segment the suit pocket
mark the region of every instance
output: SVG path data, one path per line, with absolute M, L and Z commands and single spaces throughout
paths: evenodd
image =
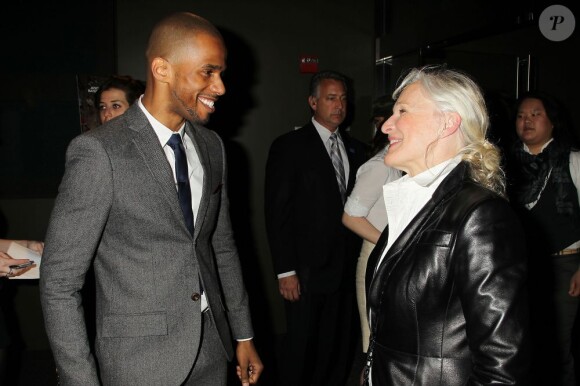
M 124 314 L 108 315 L 103 318 L 102 337 L 129 337 L 150 336 L 167 335 L 167 328 L 166 313 L 151 313 L 147 314 Z
M 451 245 L 452 237 L 452 233 L 440 230 L 435 230 L 426 230 L 420 237 L 418 244 L 427 244 L 435 246 L 444 247 L 448 247 Z

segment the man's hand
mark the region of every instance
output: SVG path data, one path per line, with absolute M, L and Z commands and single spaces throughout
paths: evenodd
M 299 300 L 301 291 L 300 290 L 300 283 L 297 275 L 291 275 L 283 278 L 279 278 L 279 291 L 283 298 L 289 301 L 293 302 Z
M 578 269 L 572 277 L 570 281 L 569 295 L 572 296 L 576 297 L 580 295 L 580 269 Z
M 258 355 L 252 340 L 248 340 L 246 341 L 239 341 L 236 348 L 236 355 L 238 363 L 236 370 L 238 376 L 243 386 L 248 386 L 251 384 L 256 384 L 262 372 L 264 367 Z

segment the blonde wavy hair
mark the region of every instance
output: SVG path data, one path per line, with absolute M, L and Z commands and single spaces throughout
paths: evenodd
M 505 197 L 505 174 L 501 167 L 501 156 L 499 148 L 486 139 L 486 135 L 489 125 L 489 117 L 482 91 L 475 81 L 469 76 L 461 71 L 449 69 L 444 65 L 430 65 L 411 69 L 400 82 L 393 94 L 393 99 L 396 100 L 405 88 L 414 83 L 419 83 L 429 97 L 442 112 L 456 112 L 461 118 L 461 124 L 459 128 L 463 136 L 465 146 L 457 153 L 462 155 L 462 159 L 468 163 L 470 178 L 475 182 Z

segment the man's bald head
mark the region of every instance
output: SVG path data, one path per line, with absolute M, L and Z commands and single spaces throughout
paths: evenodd
M 156 57 L 161 57 L 170 60 L 176 57 L 187 41 L 196 35 L 202 33 L 208 34 L 222 40 L 222 36 L 215 26 L 205 19 L 192 13 L 184 12 L 179 13 L 172 14 L 159 21 L 154 27 L 150 36 L 146 52 L 147 61 L 150 62 Z

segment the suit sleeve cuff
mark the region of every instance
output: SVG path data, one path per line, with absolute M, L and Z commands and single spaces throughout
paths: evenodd
M 296 275 L 296 271 L 291 271 L 283 273 L 277 275 L 278 279 L 285 278 L 283 277 L 288 277 L 294 275 Z

